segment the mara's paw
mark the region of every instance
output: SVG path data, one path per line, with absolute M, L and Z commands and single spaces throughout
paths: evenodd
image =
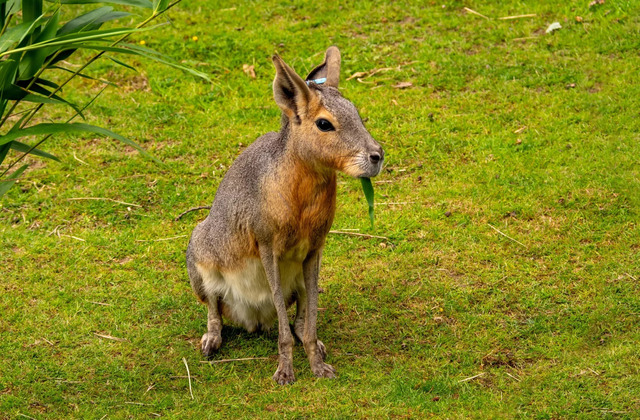
M 336 378 L 336 371 L 331 365 L 321 362 L 312 366 L 312 371 L 315 376 L 323 378 Z
M 212 356 L 221 346 L 222 342 L 221 334 L 217 334 L 210 332 L 206 332 L 203 336 L 201 340 L 201 347 L 203 356 L 208 358 Z
M 295 380 L 295 378 L 292 365 L 290 364 L 286 366 L 280 365 L 277 370 L 273 376 L 273 378 L 278 384 L 283 385 L 292 384 Z
M 319 356 L 321 357 L 322 361 L 325 361 L 327 356 L 326 348 L 324 344 L 319 340 L 317 340 L 317 351 Z

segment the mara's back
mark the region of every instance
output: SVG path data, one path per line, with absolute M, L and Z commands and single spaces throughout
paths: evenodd
M 244 250 L 249 250 L 248 255 L 258 257 L 257 249 L 251 249 L 255 239 L 251 233 L 259 222 L 262 203 L 260 199 L 261 186 L 269 171 L 277 167 L 282 156 L 286 141 L 279 133 L 269 132 L 256 140 L 235 160 L 223 178 L 217 190 L 208 217 L 194 229 L 187 251 L 187 264 L 193 263 L 194 258 L 200 261 L 209 261 L 221 268 L 234 264 L 233 259 Z

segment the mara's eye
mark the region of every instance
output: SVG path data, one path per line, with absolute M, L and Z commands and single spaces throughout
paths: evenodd
M 328 120 L 324 119 L 318 119 L 315 123 L 319 130 L 325 132 L 331 131 L 335 131 L 334 127 Z

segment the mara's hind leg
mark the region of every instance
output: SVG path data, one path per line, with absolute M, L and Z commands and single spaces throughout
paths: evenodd
M 222 329 L 221 305 L 220 298 L 214 294 L 206 290 L 202 276 L 196 265 L 190 244 L 187 254 L 187 267 L 192 289 L 200 301 L 206 305 L 208 310 L 207 323 L 207 332 L 202 336 L 201 343 L 202 354 L 206 357 L 212 356 L 214 352 L 220 348 L 222 341 L 221 333 Z
M 296 315 L 294 323 L 294 332 L 299 341 L 303 343 L 305 321 L 306 313 L 306 292 L 298 291 L 296 299 Z M 317 340 L 317 350 L 321 357 L 324 362 L 327 356 L 326 349 L 321 340 Z
M 220 302 L 218 296 L 209 296 L 206 302 L 208 308 L 207 325 L 207 331 L 203 336 L 201 340 L 201 346 L 203 355 L 208 358 L 212 356 L 220 347 L 222 343 L 222 339 L 221 335 L 222 329 L 222 318 L 220 312 Z

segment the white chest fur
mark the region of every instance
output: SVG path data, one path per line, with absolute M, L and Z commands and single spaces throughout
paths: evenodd
M 262 262 L 259 258 L 246 258 L 239 269 L 226 271 L 213 270 L 198 266 L 207 294 L 221 296 L 223 304 L 226 308 L 222 311 L 233 321 L 245 327 L 250 333 L 261 327 L 266 330 L 271 326 L 277 317 L 271 291 Z M 309 248 L 308 241 L 302 241 L 286 252 L 280 260 L 279 267 L 281 288 L 285 302 L 290 302 L 293 294 L 304 290 L 305 286 L 302 272 L 302 264 L 308 253 Z

